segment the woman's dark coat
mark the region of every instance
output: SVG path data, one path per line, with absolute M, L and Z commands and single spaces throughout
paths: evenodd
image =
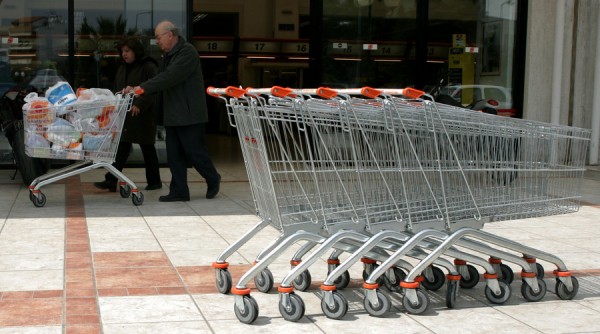
M 154 144 L 156 135 L 156 112 L 155 107 L 156 103 L 156 94 L 144 94 L 137 96 L 132 103 L 140 109 L 140 113 L 135 117 L 129 112 L 126 117 L 121 138 L 121 141 L 143 144 Z M 115 78 L 115 91 L 119 91 L 128 86 L 134 87 L 156 75 L 158 70 L 158 65 L 156 61 L 148 56 L 131 64 L 123 63 L 118 69 Z

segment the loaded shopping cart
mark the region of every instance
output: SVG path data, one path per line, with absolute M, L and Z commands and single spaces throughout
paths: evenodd
M 579 210 L 578 189 L 583 175 L 585 155 L 590 135 L 588 130 L 495 116 L 435 103 L 416 90 L 378 90 L 369 88 L 345 90 L 317 89 L 244 89 L 229 87 L 208 89 L 209 94 L 222 98 L 226 103 L 231 123 L 237 130 L 260 223 L 224 251 L 213 264 L 218 291 L 235 295 L 234 311 L 241 322 L 252 323 L 258 315 L 258 307 L 246 285 L 253 277 L 258 290 L 265 292 L 273 288 L 273 277 L 267 266 L 294 244 L 302 244 L 291 260 L 292 269 L 281 282 L 279 308 L 284 319 L 296 321 L 304 315 L 304 304 L 294 289 L 305 290 L 310 284 L 309 268 L 328 252 L 328 275 L 322 285 L 322 310 L 328 317 L 338 319 L 346 314 L 349 305 L 341 291 L 349 282 L 348 269 L 359 261 L 364 263 L 365 310 L 372 315 L 383 316 L 392 304 L 380 287 L 403 295 L 403 306 L 410 313 L 418 314 L 427 311 L 429 300 L 425 289 L 438 290 L 446 283 L 446 306 L 454 307 L 459 288 L 472 288 L 480 281 L 479 266 L 484 272 L 486 299 L 499 305 L 509 300 L 514 273 L 503 261 L 521 267 L 521 294 L 529 301 L 541 301 L 547 290 L 540 259 L 555 265 L 555 292 L 561 299 L 571 299 L 577 294 L 578 284 L 561 259 L 553 255 L 483 231 L 484 224 L 496 221 L 569 213 Z M 267 225 L 281 231 L 280 236 L 258 254 L 254 265 L 233 288 L 226 259 Z M 338 259 L 343 252 L 348 255 L 343 262 Z
M 112 166 L 122 131 L 126 114 L 131 107 L 134 94 L 120 94 L 113 95 L 109 90 L 92 88 L 84 91 L 78 100 L 65 105 L 54 105 L 44 98 L 35 96 L 31 96 L 27 99 L 28 103 L 23 106 L 23 121 L 25 132 L 25 153 L 31 157 L 67 160 L 74 162 L 63 168 L 51 171 L 34 179 L 29 186 L 29 198 L 36 207 L 43 207 L 46 202 L 46 197 L 40 189 L 44 186 L 54 182 L 98 168 L 105 168 L 119 180 L 120 195 L 124 198 L 131 196 L 134 205 L 141 205 L 144 199 L 143 194 L 132 181 L 121 172 Z

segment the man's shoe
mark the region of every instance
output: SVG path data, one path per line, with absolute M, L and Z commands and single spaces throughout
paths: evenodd
M 189 197 L 185 197 L 170 195 L 170 194 L 168 195 L 160 196 L 159 198 L 159 202 L 169 202 L 184 201 L 188 201 L 190 200 Z
M 158 183 L 156 184 L 148 184 L 145 188 L 145 190 L 157 190 L 162 188 L 162 183 Z
M 216 183 L 208 186 L 207 188 L 206 197 L 207 199 L 211 199 L 213 198 L 219 193 L 220 187 L 221 176 L 219 175 Z
M 94 186 L 99 189 L 108 190 L 111 192 L 116 192 L 117 184 L 116 182 L 112 182 L 105 180 L 106 181 L 98 182 L 94 182 Z

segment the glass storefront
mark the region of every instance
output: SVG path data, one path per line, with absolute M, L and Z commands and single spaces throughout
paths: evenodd
M 234 0 L 106 0 L 101 2 L 89 0 L 5 0 L 0 2 L 0 94 L 17 85 L 30 85 L 42 92 L 57 81 L 66 80 L 74 87 L 94 87 L 111 88 L 119 58 L 115 45 L 124 35 L 139 35 L 151 56 L 160 59 L 161 54 L 153 38 L 155 25 L 166 18 L 181 27 L 182 35 L 195 45 L 202 60 L 206 86 L 220 87 L 230 85 L 265 87 L 276 85 L 295 87 L 329 86 L 334 87 L 414 87 L 428 91 L 443 81 L 444 91 L 460 104 L 467 105 L 477 99 L 495 100 L 502 114 L 513 115 L 518 107 L 513 104 L 514 68 L 523 68 L 514 52 L 518 0 L 505 1 L 483 0 L 254 0 L 250 1 Z M 210 133 L 216 135 L 233 135 L 221 103 L 209 97 Z M 0 165 L 11 165 L 6 140 L 0 140 Z M 135 151 L 129 163 L 136 164 L 142 161 L 139 152 Z M 159 135 L 158 147 L 160 159 L 166 162 Z

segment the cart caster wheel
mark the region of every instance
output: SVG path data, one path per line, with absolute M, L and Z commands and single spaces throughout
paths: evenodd
M 393 267 L 393 273 L 395 277 L 395 283 L 392 283 L 387 276 L 384 276 L 384 285 L 388 291 L 395 293 L 400 293 L 403 289 L 398 284 L 406 278 L 406 274 L 402 269 L 395 267 Z
M 231 291 L 232 285 L 232 278 L 230 272 L 226 269 L 217 269 L 215 270 L 216 278 L 216 286 L 219 292 L 223 294 L 227 294 Z
M 337 291 L 333 291 L 332 294 L 334 306 L 330 308 L 324 297 L 321 302 L 321 307 L 323 312 L 328 318 L 333 319 L 340 319 L 344 317 L 347 312 L 348 308 L 348 303 L 345 297 L 341 293 Z
M 131 194 L 131 188 L 128 184 L 124 185 L 119 188 L 120 196 L 123 198 L 128 198 Z
M 376 269 L 378 268 L 379 264 L 375 263 L 376 264 L 371 264 L 369 265 L 371 269 L 367 270 L 368 269 L 363 269 L 362 275 L 363 279 L 363 281 L 367 281 L 367 280 L 372 272 Z M 378 277 L 376 281 L 376 283 L 382 286 L 385 284 L 384 281 L 384 276 L 386 275 L 381 275 L 383 276 Z
M 295 289 L 299 291 L 305 291 L 310 287 L 312 279 L 310 272 L 308 270 L 304 270 L 298 277 L 296 277 L 292 283 Z
M 378 306 L 372 305 L 368 297 L 365 296 L 363 303 L 366 311 L 372 316 L 381 317 L 388 313 L 391 307 L 391 303 L 388 297 L 380 291 L 376 289 L 377 296 Z
M 35 195 L 33 195 L 32 203 L 37 207 L 43 207 L 46 203 L 46 197 L 43 193 L 39 192 L 37 196 Z
M 446 306 L 451 309 L 455 307 L 459 289 L 459 281 L 455 280 L 448 280 L 447 285 L 446 302 Z
M 29 198 L 32 203 L 35 199 L 35 194 L 34 196 L 33 192 L 30 191 L 29 194 Z
M 555 291 L 559 298 L 563 300 L 570 300 L 574 298 L 578 291 L 579 287 L 578 281 L 575 276 L 571 276 L 572 284 L 573 288 L 572 291 L 569 291 L 566 285 L 561 281 L 557 277 L 556 282 Z
M 507 284 L 511 284 L 513 282 L 514 278 L 514 273 L 512 269 L 507 265 L 503 263 L 501 264 L 500 265 L 500 272 L 502 276 L 501 280 L 507 283 Z
M 279 310 L 284 319 L 289 321 L 296 322 L 301 319 L 304 315 L 305 311 L 305 305 L 301 297 L 293 293 L 289 293 L 289 304 L 287 308 L 282 304 L 282 298 L 280 298 L 279 305 Z
M 431 268 L 433 273 L 434 278 L 431 282 L 427 279 L 426 275 L 422 275 L 426 278 L 421 282 L 421 285 L 428 290 L 432 291 L 436 291 L 438 290 L 444 285 L 445 281 L 445 276 L 443 271 L 439 268 L 435 266 Z
M 502 304 L 504 303 L 510 298 L 511 294 L 511 289 L 510 285 L 509 285 L 503 281 L 498 280 L 500 290 L 500 292 L 497 296 L 488 286 L 486 286 L 485 291 L 485 295 L 488 300 L 489 301 L 494 304 Z
M 536 262 L 536 277 L 542 279 L 544 278 L 545 270 L 543 266 L 539 263 Z
M 274 284 L 274 280 L 273 276 L 271 272 L 268 268 L 265 268 L 259 275 L 255 276 L 254 281 L 257 289 L 261 292 L 265 293 L 269 292 L 272 288 Z
M 344 271 L 344 273 L 334 281 L 334 285 L 336 286 L 336 289 L 341 290 L 345 289 L 349 284 L 350 282 L 350 275 L 348 271 Z
M 136 206 L 142 205 L 144 201 L 144 197 L 143 193 L 139 192 L 132 196 L 132 203 Z
M 254 298 L 249 295 L 244 295 L 243 297 L 244 311 L 240 310 L 234 303 L 234 311 L 236 316 L 240 322 L 247 324 L 251 324 L 257 319 L 259 312 L 258 304 L 256 302 Z
M 426 293 L 425 293 L 420 289 L 416 289 L 418 301 L 417 305 L 413 305 L 407 295 L 404 295 L 402 302 L 404 307 L 408 313 L 413 314 L 421 314 L 426 311 L 430 302 L 428 297 Z
M 466 289 L 470 289 L 476 286 L 479 281 L 480 277 L 479 273 L 475 267 L 471 265 L 467 264 L 466 267 L 468 271 L 469 275 L 469 279 L 465 279 L 464 277 L 461 278 L 460 283 L 460 287 Z
M 526 300 L 531 302 L 535 302 L 539 301 L 545 296 L 547 289 L 545 282 L 541 279 L 537 277 L 537 282 L 539 287 L 539 291 L 535 294 L 532 289 L 527 283 L 523 282 L 521 286 L 521 291 L 522 295 Z

